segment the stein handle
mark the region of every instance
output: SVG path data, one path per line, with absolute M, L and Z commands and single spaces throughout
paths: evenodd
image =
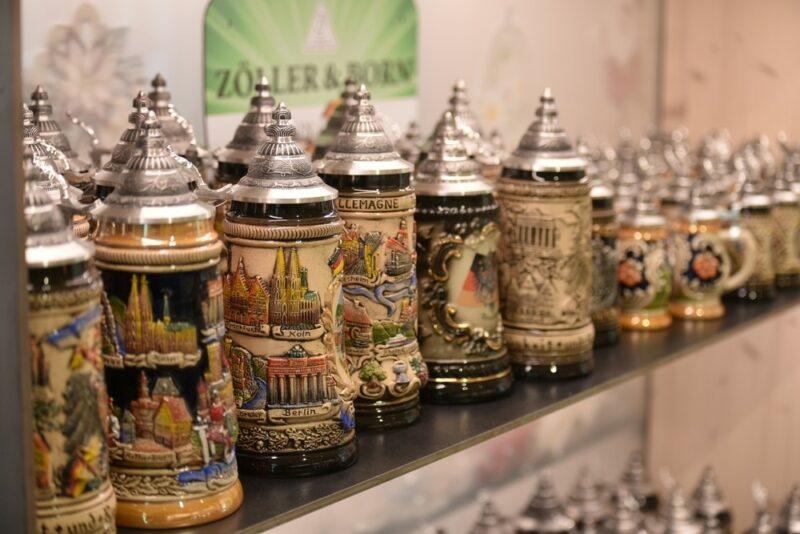
M 732 244 L 736 243 L 741 244 L 743 249 L 742 256 L 742 261 L 738 270 L 730 275 L 722 284 L 723 292 L 727 293 L 741 287 L 752 275 L 755 269 L 756 263 L 757 245 L 755 239 L 749 230 L 737 226 L 728 228 L 722 232 L 722 239 L 727 242 Z

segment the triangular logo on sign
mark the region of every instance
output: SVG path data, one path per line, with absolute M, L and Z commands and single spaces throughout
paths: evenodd
M 327 10 L 322 2 L 317 4 L 305 43 L 305 50 L 312 52 L 332 52 L 336 50 L 336 41 Z

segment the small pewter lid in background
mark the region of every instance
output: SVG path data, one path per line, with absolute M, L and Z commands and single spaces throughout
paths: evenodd
M 767 189 L 765 181 L 761 178 L 761 165 L 757 158 L 751 145 L 747 145 L 743 149 L 742 153 L 733 158 L 734 167 L 738 175 L 742 177 L 741 185 L 738 192 L 738 197 L 736 203 L 740 209 L 767 209 L 771 208 L 773 201 Z
M 534 174 L 533 179 L 547 182 L 547 178 L 537 177 L 537 173 L 584 173 L 586 163 L 577 153 L 559 122 L 558 111 L 550 88 L 546 88 L 540 98 L 540 104 L 536 112 L 537 119 L 531 124 L 514 151 L 503 163 L 504 169 L 509 170 L 528 171 Z
M 684 210 L 686 220 L 693 222 L 708 222 L 720 220 L 722 215 L 717 206 L 717 197 L 716 190 L 713 178 L 713 164 L 708 160 L 703 160 L 703 167 L 701 168 L 699 178 L 694 181 L 689 190 L 689 198 Z M 713 471 L 711 475 L 713 479 Z
M 796 534 L 800 533 L 800 484 L 793 487 L 781 509 L 777 531 L 783 534 Z
M 291 113 L 282 101 L 272 114 L 272 120 L 266 127 L 266 140 L 258 149 L 251 162 L 247 173 L 231 190 L 231 199 L 235 202 L 258 204 L 300 204 L 324 202 L 336 199 L 338 194 L 336 190 L 326 185 L 316 173 L 310 159 L 296 140 L 296 130 L 291 120 Z
M 514 531 L 512 526 L 508 519 L 501 514 L 492 500 L 485 496 L 481 498 L 481 509 L 479 517 L 477 521 L 470 530 L 470 534 L 512 534 Z
M 351 176 L 411 174 L 415 166 L 401 158 L 380 121 L 376 119 L 374 106 L 366 86 L 362 84 L 355 96 L 357 102 L 350 110 L 333 144 L 320 164 L 320 172 L 329 175 L 346 175 Z
M 577 529 L 584 532 L 594 530 L 596 526 L 608 517 L 609 511 L 604 488 L 593 478 L 589 469 L 585 466 L 580 471 L 574 487 L 568 497 L 565 509 L 567 514 L 576 524 Z
M 96 219 L 107 223 L 114 222 L 123 222 L 137 225 L 168 224 L 213 219 L 214 209 L 199 201 L 197 195 L 191 190 L 185 174 L 174 157 L 170 153 L 158 119 L 151 110 L 143 126 L 143 133 L 136 142 L 134 152 L 129 159 L 122 174 L 120 184 L 93 213 Z
M 631 455 L 624 471 L 621 477 L 620 483 L 627 488 L 638 502 L 641 510 L 647 511 L 656 507 L 658 501 L 656 492 L 648 479 L 641 451 L 635 451 Z
M 752 486 L 752 495 L 756 505 L 756 513 L 754 521 L 750 528 L 746 530 L 746 534 L 773 534 L 776 530 L 773 523 L 773 518 L 768 506 L 768 496 L 766 488 L 758 480 Z
M 556 493 L 552 478 L 549 474 L 545 474 L 540 477 L 535 493 L 526 509 L 516 522 L 516 532 L 521 533 L 553 534 L 570 532 L 575 526 L 575 522 L 565 513 Z
M 648 531 L 657 534 L 700 534 L 703 530 L 703 524 L 699 521 L 695 519 L 687 504 L 682 491 L 680 487 L 673 481 L 669 490 L 669 495 L 658 517 L 652 518 L 647 523 Z
M 356 81 L 351 77 L 347 77 L 344 83 L 344 88 L 335 107 L 331 112 L 325 127 L 318 135 L 316 140 L 312 159 L 315 161 L 323 158 L 334 142 L 342 126 L 347 119 L 348 110 L 357 104 L 355 97 L 357 89 Z
M 23 102 L 22 106 L 23 114 L 22 112 L 23 119 L 22 123 L 23 129 L 23 150 L 30 150 L 33 157 L 38 163 L 43 162 L 49 165 L 58 173 L 63 175 L 69 168 L 69 163 L 67 157 L 59 150 L 52 145 L 47 143 L 41 138 L 38 125 L 34 121 L 33 113 L 27 105 Z
M 709 466 L 704 469 L 700 480 L 693 493 L 692 500 L 692 504 L 696 515 L 707 527 L 723 527 L 730 523 L 731 517 L 730 505 L 724 501 L 723 496 L 715 475 L 713 469 Z
M 488 194 L 492 193 L 493 187 L 481 174 L 481 165 L 468 156 L 463 137 L 457 129 L 455 119 L 451 111 L 447 110 L 443 113 L 442 122 L 443 126 L 438 131 L 427 158 L 418 165 L 416 172 L 416 193 L 421 196 L 462 196 Z
M 419 158 L 422 144 L 421 135 L 417 121 L 411 121 L 405 133 L 395 144 L 397 150 L 401 157 L 405 160 L 415 164 L 417 163 Z
M 661 214 L 660 210 L 659 199 L 657 193 L 657 183 L 653 174 L 654 170 L 649 164 L 645 157 L 640 157 L 638 163 L 644 174 L 644 176 L 640 183 L 632 206 L 621 217 L 621 223 L 625 226 L 633 228 L 666 228 L 666 218 Z
M 121 177 L 128 161 L 135 149 L 136 140 L 142 135 L 144 123 L 148 116 L 150 101 L 145 91 L 140 91 L 132 101 L 133 110 L 128 116 L 129 127 L 123 133 L 112 151 L 110 160 L 105 163 L 94 179 L 96 184 L 100 186 L 113 189 L 121 183 Z
M 250 109 L 245 115 L 236 130 L 233 138 L 227 145 L 216 152 L 216 158 L 219 162 L 228 163 L 249 164 L 256 151 L 267 139 L 265 128 L 272 118 L 276 102 L 271 93 L 271 88 L 266 76 L 262 76 L 254 88 L 256 93 L 250 100 Z
M 152 90 L 148 95 L 151 101 L 152 108 L 161 124 L 161 129 L 166 140 L 178 154 L 183 155 L 190 151 L 190 146 L 196 145 L 194 130 L 187 120 L 177 113 L 171 101 L 171 94 L 166 88 L 166 80 L 158 72 L 151 82 Z
M 613 508 L 611 514 L 600 524 L 598 531 L 604 534 L 637 534 L 641 532 L 646 532 L 644 529 L 644 517 L 640 510 L 639 503 L 627 487 L 621 484 L 615 491 L 611 500 Z

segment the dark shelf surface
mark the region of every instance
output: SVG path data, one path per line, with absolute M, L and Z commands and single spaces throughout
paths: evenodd
M 670 329 L 657 332 L 624 332 L 619 345 L 595 350 L 596 370 L 587 377 L 560 382 L 515 383 L 511 395 L 498 400 L 479 404 L 450 406 L 425 405 L 419 422 L 412 426 L 379 433 L 359 433 L 359 458 L 355 465 L 338 473 L 298 479 L 268 479 L 241 475 L 245 494 L 243 506 L 229 518 L 185 532 L 260 532 L 380 484 L 482 442 L 654 369 L 733 333 L 741 327 L 763 320 L 800 302 L 800 291 L 783 292 L 770 303 L 726 303 L 728 313 L 722 319 L 702 322 L 676 321 Z M 122 528 L 119 532 L 134 532 Z

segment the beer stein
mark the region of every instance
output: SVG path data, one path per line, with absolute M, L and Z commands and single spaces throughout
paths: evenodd
M 266 139 L 265 127 L 271 120 L 275 105 L 275 100 L 270 91 L 270 86 L 266 76 L 262 76 L 260 80 L 255 86 L 256 94 L 251 98 L 250 109 L 237 128 L 231 141 L 226 146 L 215 153 L 217 164 L 215 179 L 216 184 L 235 184 L 247 173 L 248 167 L 257 149 Z
M 357 87 L 354 79 L 349 77 L 345 81 L 344 88 L 339 99 L 331 103 L 325 113 L 328 119 L 325 127 L 318 136 L 314 144 L 314 149 L 312 157 L 313 161 L 321 160 L 336 140 L 338 134 L 347 117 L 348 109 L 356 104 L 355 97 Z
M 590 314 L 592 271 L 591 242 L 591 210 L 590 187 L 585 174 L 585 161 L 579 157 L 559 122 L 557 109 L 550 90 L 546 88 L 536 112 L 537 118 L 522 138 L 517 148 L 505 162 L 501 178 L 497 181 L 497 198 L 500 205 L 500 225 L 503 244 L 500 248 L 500 289 L 505 337 L 515 372 L 523 378 L 560 378 L 587 374 L 593 367 L 592 347 L 595 336 Z
M 618 247 L 619 256 L 618 277 L 620 311 L 620 323 L 623 328 L 635 330 L 654 330 L 666 328 L 671 324 L 672 318 L 668 310 L 669 298 L 671 291 L 671 270 L 667 253 L 668 226 L 665 217 L 659 213 L 655 196 L 654 183 L 648 178 L 642 185 L 633 207 L 620 220 Z
M 551 476 L 546 474 L 540 477 L 536 491 L 526 509 L 516 521 L 516 533 L 521 534 L 566 534 L 573 531 L 576 523 L 564 512 L 564 508 L 559 500 Z
M 673 280 L 673 296 L 668 308 L 673 317 L 681 319 L 715 319 L 723 316 L 726 311 L 721 301 L 721 296 L 742 286 L 751 275 L 755 266 L 756 245 L 749 231 L 735 227 L 725 228 L 721 214 L 714 204 L 710 180 L 707 175 L 694 185 L 689 206 L 684 211 L 683 215 L 672 222 L 672 234 L 670 240 Z M 736 271 L 728 251 L 732 247 L 742 251 L 742 260 Z
M 231 190 L 231 206 L 222 225 L 228 250 L 228 270 L 224 277 L 226 334 L 225 353 L 231 365 L 240 429 L 237 452 L 241 470 L 258 474 L 299 475 L 320 473 L 348 466 L 356 459 L 353 400 L 355 396 L 343 352 L 343 320 L 345 316 L 341 280 L 344 258 L 340 242 L 343 224 L 335 209 L 336 191 L 322 182 L 302 148 L 298 145 L 290 111 L 281 103 L 272 115 L 265 131 L 266 140 L 258 149 L 245 176 Z
M 67 158 L 67 168 L 60 171 L 70 184 L 80 189 L 84 194 L 83 201 L 88 203 L 93 199 L 94 195 L 93 177 L 96 169 L 89 163 L 81 159 L 72 148 L 69 141 L 56 120 L 52 118 L 53 108 L 49 101 L 49 96 L 42 86 L 38 85 L 31 96 L 32 101 L 30 108 L 33 114 L 33 123 L 38 127 L 39 135 L 43 141 L 54 147 Z
M 620 333 L 619 310 L 617 303 L 617 274 L 618 262 L 617 241 L 618 225 L 614 208 L 614 192 L 601 176 L 593 181 L 590 194 L 592 203 L 592 238 L 591 242 L 592 258 L 592 294 L 590 307 L 592 320 L 595 330 L 594 347 L 613 345 L 618 342 Z
M 412 178 L 413 166 L 399 157 L 383 127 L 376 118 L 369 91 L 362 85 L 356 95 L 357 104 L 352 107 L 334 143 L 320 164 L 320 175 L 326 183 L 339 190 L 337 208 L 346 225 L 342 236 L 344 301 L 344 344 L 357 394 L 355 406 L 359 428 L 385 428 L 413 423 L 420 414 L 419 391 L 425 384 L 428 374 L 417 343 L 417 289 L 414 211 L 416 203 Z
M 418 231 L 417 260 L 421 310 L 419 334 L 420 348 L 429 370 L 428 382 L 422 393 L 427 400 L 442 402 L 465 402 L 485 400 L 509 392 L 512 380 L 510 364 L 502 335 L 502 321 L 500 316 L 496 256 L 500 230 L 496 223 L 498 207 L 492 195 L 493 187 L 480 173 L 481 165 L 469 158 L 451 111 L 445 111 L 443 124 L 426 159 L 416 169 L 417 208 L 415 217 Z
M 36 532 L 81 532 L 104 533 L 115 532 L 114 522 L 116 502 L 109 476 L 109 422 L 113 433 L 116 426 L 109 409 L 101 353 L 101 281 L 91 263 L 93 251 L 92 245 L 74 236 L 57 201 L 42 185 L 52 183 L 44 170 L 34 165 L 32 155 L 28 152 L 24 204 L 24 216 L 27 228 L 25 255 L 28 275 L 29 330 L 32 362 L 34 482 L 36 505 Z
M 107 323 L 115 326 L 103 354 L 112 405 L 110 409 L 120 428 L 110 439 L 111 475 L 118 501 L 117 522 L 120 526 L 144 528 L 178 528 L 206 523 L 233 513 L 242 502 L 242 489 L 238 480 L 235 447 L 238 432 L 231 370 L 223 351 L 223 286 L 218 267 L 222 245 L 213 229 L 213 208 L 199 201 L 174 157 L 170 155 L 158 120 L 151 110 L 118 184 L 94 213 L 96 220 L 96 259 L 108 297 L 106 308 Z

